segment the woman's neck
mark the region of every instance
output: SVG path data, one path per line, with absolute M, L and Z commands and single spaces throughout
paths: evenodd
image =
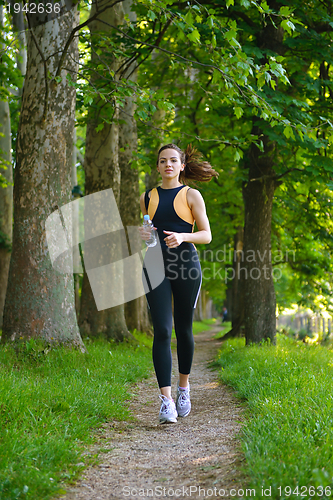
M 172 180 L 168 182 L 169 181 L 164 180 L 161 185 L 161 188 L 164 189 L 171 189 L 179 187 L 183 185 L 182 183 L 181 183 L 177 180 L 174 181 Z

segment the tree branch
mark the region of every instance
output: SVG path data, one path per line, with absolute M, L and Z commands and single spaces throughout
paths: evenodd
M 156 40 L 155 45 L 157 47 L 158 47 L 162 40 L 165 33 L 172 22 L 172 18 L 170 18 L 160 32 Z M 152 49 L 144 59 L 140 61 L 127 77 L 128 78 L 132 77 L 131 76 L 138 68 L 149 56 L 154 49 Z M 127 65 L 126 69 L 121 73 L 120 78 L 122 77 L 130 67 L 140 54 L 138 54 L 138 56 L 134 58 L 132 62 L 131 63 Z
M 301 169 L 294 167 L 296 168 L 292 168 L 281 174 L 277 176 L 278 175 L 264 175 L 260 177 L 252 179 L 249 179 L 249 182 L 261 181 L 265 179 L 272 179 L 277 180 L 281 178 L 286 175 L 292 171 L 296 171 L 295 170 L 303 172 L 304 170 L 305 169 Z
M 60 76 L 61 69 L 69 47 L 74 37 L 75 33 L 96 19 L 100 21 L 98 18 L 98 16 L 108 9 L 113 7 L 117 4 L 122 2 L 124 0 L 116 0 L 110 5 L 108 5 L 104 8 L 100 10 L 97 10 L 97 1 L 96 4 L 96 13 L 83 23 L 75 27 L 70 34 L 70 35 L 67 41 L 60 60 L 55 76 Z
M 292 168 L 283 173 L 278 176 L 275 176 L 275 180 L 277 180 L 281 178 L 286 175 L 292 171 L 298 171 L 303 172 L 304 170 L 305 169 L 300 169 L 295 167 L 293 168 Z

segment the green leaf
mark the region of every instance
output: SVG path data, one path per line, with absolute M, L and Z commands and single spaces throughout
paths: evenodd
M 156 15 L 153 11 L 149 10 L 148 13 L 148 18 L 153 21 L 156 19 Z
M 263 87 L 263 86 L 265 83 L 265 73 L 261 73 L 258 77 L 257 82 L 257 84 L 259 88 Z
M 234 156 L 234 161 L 239 162 L 240 159 L 243 158 L 243 154 L 242 150 L 238 149 L 236 149 Z
M 295 137 L 291 126 L 288 125 L 288 126 L 284 128 L 283 132 L 286 137 L 287 138 L 293 137 L 291 138 L 295 139 Z
M 90 95 L 86 95 L 84 98 L 84 102 L 85 106 L 87 104 L 89 105 L 93 103 L 93 97 Z
M 193 26 L 194 20 L 192 14 L 192 13 L 190 10 L 185 16 L 184 21 L 185 19 L 185 21 L 188 25 Z
M 174 104 L 171 103 L 166 101 L 158 101 L 157 103 L 157 107 L 160 109 L 167 111 L 169 111 L 175 107 Z
M 229 6 L 234 5 L 234 0 L 227 0 L 226 5 L 227 8 L 229 8 Z
M 291 21 L 287 20 L 283 20 L 281 23 L 281 27 L 285 30 L 290 34 L 292 34 L 292 31 L 295 30 L 295 26 L 294 25 Z
M 215 48 L 217 44 L 216 43 L 216 37 L 214 33 L 212 36 L 212 41 L 211 41 L 213 48 Z
M 264 12 L 268 12 L 270 11 L 270 7 L 268 5 L 266 1 L 263 2 L 262 1 L 260 5 L 261 7 Z
M 285 17 L 289 17 L 290 13 L 291 15 L 290 8 L 287 6 L 283 6 L 280 8 L 279 15 Z
M 147 112 L 146 114 L 145 111 L 141 110 L 140 110 L 136 113 L 144 120 L 148 118 Z
M 233 110 L 234 108 L 234 112 L 237 118 L 240 118 L 243 114 L 244 112 L 242 108 L 240 107 L 234 107 Z
M 103 130 L 105 123 L 103 122 L 99 124 L 95 129 L 95 130 L 97 133 L 102 130 Z
M 214 26 L 214 20 L 213 16 L 209 16 L 207 20 L 207 23 L 210 28 L 213 28 Z
M 188 39 L 194 43 L 200 43 L 200 34 L 198 30 L 196 29 L 194 29 L 191 33 L 187 34 Z

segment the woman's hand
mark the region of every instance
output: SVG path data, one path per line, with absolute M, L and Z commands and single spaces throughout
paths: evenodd
M 138 228 L 139 232 L 141 238 L 146 241 L 150 239 L 151 237 L 151 232 L 149 229 L 148 231 L 142 226 L 141 226 Z M 155 230 L 157 230 L 157 228 L 155 227 L 152 228 Z
M 169 248 L 173 248 L 177 247 L 184 241 L 183 237 L 183 233 L 180 233 L 168 231 L 163 230 L 164 233 L 170 235 L 163 239 Z

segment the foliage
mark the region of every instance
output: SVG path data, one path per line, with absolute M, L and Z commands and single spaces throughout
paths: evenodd
M 83 155 L 86 122 L 89 113 L 93 112 L 97 103 L 102 102 L 102 111 L 96 123 L 96 131 L 112 121 L 115 106 L 122 108 L 128 96 L 135 95 L 137 106 L 135 117 L 139 132 L 138 149 L 133 156 L 132 167 L 140 170 L 141 176 L 153 168 L 156 161 L 156 151 L 162 142 L 174 142 L 184 147 L 189 141 L 196 145 L 219 173 L 219 178 L 199 187 L 207 203 L 207 211 L 213 231 L 213 240 L 207 248 L 215 253 L 215 258 L 201 263 L 211 270 L 203 280 L 203 285 L 218 304 L 224 300 L 229 282 L 221 278 L 231 264 L 230 259 L 220 262 L 216 257 L 217 252 L 233 246 L 233 237 L 244 218 L 242 188 L 248 180 L 248 162 L 252 143 L 264 152 L 264 136 L 274 147 L 274 168 L 279 184 L 274 202 L 272 229 L 272 251 L 279 251 L 284 255 L 288 249 L 295 252 L 295 262 L 273 262 L 281 276 L 275 283 L 279 308 L 292 304 L 309 305 L 319 293 L 324 297 L 323 304 L 332 309 L 332 266 L 330 257 L 332 245 L 332 190 L 333 186 L 331 84 L 332 43 L 331 1 L 299 1 L 260 2 L 238 0 L 215 3 L 182 3 L 164 0 L 138 1 L 132 3 L 138 19 L 135 23 L 126 16 L 123 25 L 91 35 L 88 23 L 79 30 L 80 68 L 75 86 L 77 94 L 77 144 Z M 10 31 L 10 19 L 5 17 L 5 41 L 8 46 L 0 68 L 11 88 L 16 90 L 23 84 L 14 62 L 17 50 L 17 40 Z M 18 123 L 20 99 L 6 90 L 10 100 L 14 158 L 16 147 L 15 139 Z M 89 19 L 90 2 L 79 2 L 81 25 Z M 281 33 L 280 44 L 266 42 L 268 29 Z M 138 82 L 132 81 L 130 73 L 135 66 L 138 70 Z M 84 171 L 78 167 L 79 182 L 84 190 Z
M 231 2 L 208 8 L 210 16 L 204 17 L 206 6 L 187 6 L 185 17 L 191 20 L 200 34 L 201 42 L 190 46 L 185 36 L 178 35 L 177 24 L 171 25 L 163 40 L 163 46 L 174 54 L 191 54 L 191 62 L 177 60 L 176 56 L 156 53 L 154 58 L 148 59 L 143 63 L 139 77 L 141 85 L 152 85 L 167 94 L 176 109 L 166 113 L 162 124 L 149 123 L 149 136 L 144 123 L 139 122 L 139 152 L 144 151 L 147 170 L 147 150 L 151 165 L 155 162 L 156 149 L 162 140 L 183 145 L 193 141 L 219 173 L 219 179 L 200 187 L 207 204 L 207 210 L 213 230 L 213 242 L 207 247 L 216 253 L 233 245 L 233 236 L 239 226 L 243 225 L 242 186 L 246 183 L 250 145 L 254 141 L 263 152 L 262 136 L 254 135 L 254 124 L 274 147 L 274 167 L 280 186 L 276 192 L 273 215 L 272 253 L 280 252 L 284 257 L 289 250 L 296 259 L 285 263 L 285 258 L 273 263 L 278 277 L 275 283 L 278 305 L 282 307 L 295 303 L 308 306 L 320 292 L 325 298 L 324 304 L 328 307 L 332 300 L 331 280 L 332 272 L 330 255 L 332 244 L 331 202 L 333 165 L 331 147 L 332 126 L 330 102 L 331 83 L 329 77 L 329 68 L 332 58 L 332 50 L 330 42 L 332 27 L 329 22 L 329 2 L 297 2 L 291 7 L 280 2 L 279 12 L 265 4 L 258 5 L 253 2 Z M 220 263 L 215 257 L 215 278 L 204 279 L 203 284 L 217 303 L 224 297 L 228 284 L 218 277 L 218 268 L 225 277 L 230 260 Z M 229 67 L 226 71 L 234 76 L 232 91 L 222 84 L 211 64 L 215 59 L 239 68 L 244 60 L 248 71 L 245 84 L 244 73 L 239 72 L 239 80 Z M 281 45 L 263 44 L 264 30 L 270 24 L 279 27 L 283 37 Z M 201 43 L 208 32 L 204 24 L 212 23 L 211 15 L 214 19 L 213 24 L 222 28 L 215 34 L 216 46 Z M 260 110 L 242 92 L 248 84 L 256 92 L 258 103 L 269 102 L 271 111 L 267 113 L 263 106 Z M 225 41 L 230 31 L 239 45 L 236 50 Z M 274 74 L 273 61 L 284 66 Z M 201 19 L 195 18 L 199 8 Z
M 18 128 L 19 112 L 21 99 L 18 93 L 18 89 L 22 88 L 23 82 L 23 78 L 16 64 L 16 59 L 18 51 L 18 42 L 17 35 L 13 33 L 11 25 L 7 16 L 4 16 L 4 24 L 1 28 L 0 35 L 0 100 L 4 101 L 8 100 L 10 109 L 12 138 L 12 146 L 15 152 L 16 138 Z M 0 188 L 9 185 L 1 170 L 2 169 L 12 168 L 8 161 L 3 158 L 3 151 L 0 149 Z
M 333 433 L 331 383 L 333 372 L 333 352 L 318 345 L 311 345 L 293 340 L 283 335 L 277 335 L 277 348 L 267 345 L 244 347 L 244 339 L 235 339 L 224 344 L 219 354 L 218 364 L 221 368 L 221 380 L 235 388 L 239 397 L 246 399 L 251 417 L 247 411 L 241 435 L 243 449 L 246 459 L 245 471 L 250 480 L 250 486 L 258 491 L 257 498 L 261 498 L 261 488 L 272 488 L 272 493 L 264 498 L 279 499 L 298 498 L 297 493 L 288 495 L 288 486 L 295 492 L 297 487 L 318 488 L 318 499 L 320 487 L 333 487 L 333 456 L 332 443 Z M 323 492 L 322 499 L 331 497 Z M 281 486 L 282 494 L 278 494 Z

